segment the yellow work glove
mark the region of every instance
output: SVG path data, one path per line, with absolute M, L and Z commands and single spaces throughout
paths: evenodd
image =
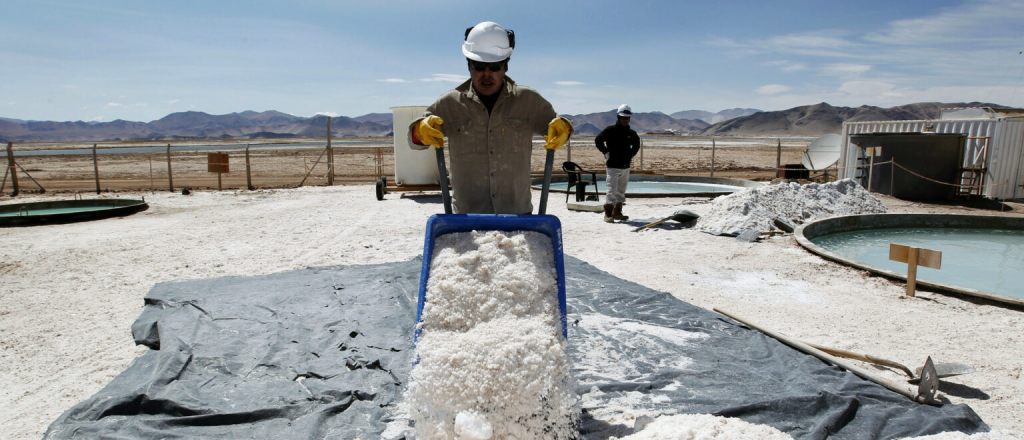
M 425 145 L 431 145 L 437 148 L 443 148 L 444 144 L 444 136 L 440 129 L 444 121 L 441 117 L 434 115 L 430 115 L 420 121 L 415 128 L 416 134 L 421 143 Z
M 555 117 L 549 124 L 548 134 L 545 136 L 546 144 L 543 146 L 547 149 L 557 150 L 560 147 L 565 144 L 569 136 L 574 131 L 572 127 L 566 119 L 559 117 Z

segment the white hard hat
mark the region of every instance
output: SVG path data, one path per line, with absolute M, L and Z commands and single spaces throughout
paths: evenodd
M 493 22 L 486 21 L 467 29 L 462 51 L 469 60 L 491 63 L 501 61 L 510 57 L 515 45 L 514 32 L 505 29 Z
M 631 118 L 632 114 L 631 107 L 625 104 L 623 104 L 618 107 L 617 112 L 617 116 L 622 117 Z

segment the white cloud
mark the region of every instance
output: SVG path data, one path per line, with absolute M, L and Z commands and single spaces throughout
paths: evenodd
M 335 112 L 317 112 L 313 114 L 315 115 L 314 116 L 318 115 L 322 115 L 330 117 L 337 117 L 341 115 Z
M 108 102 L 103 108 L 126 108 L 124 109 L 135 107 L 146 107 L 149 105 L 145 103 L 123 104 L 115 102 Z
M 715 46 L 727 47 L 736 48 L 742 48 L 747 46 L 730 38 L 719 37 L 710 39 L 705 43 Z
M 75 85 L 71 84 L 67 84 L 60 86 L 65 89 L 74 89 L 75 87 Z
M 772 95 L 784 92 L 791 90 L 791 87 L 786 86 L 777 84 L 770 84 L 758 88 L 756 93 L 763 95 Z
M 397 78 L 384 78 L 386 79 L 381 79 L 375 80 L 379 82 L 396 83 L 407 83 L 408 81 L 403 79 Z
M 770 67 L 775 67 L 779 68 L 782 72 L 793 72 L 797 71 L 806 70 L 807 68 L 806 64 L 802 62 L 793 62 L 786 60 L 782 60 L 778 61 L 767 62 L 763 65 Z
M 420 81 L 429 82 L 449 82 L 460 83 L 464 82 L 468 78 L 464 75 L 450 74 L 432 74 L 432 77 L 420 79 Z
M 850 98 L 856 101 L 867 102 L 880 102 L 890 100 L 907 99 L 908 96 L 907 89 L 900 90 L 894 85 L 890 83 L 881 81 L 850 81 L 842 84 L 837 91 L 844 93 Z
M 555 84 L 561 86 L 572 86 L 581 85 L 585 84 L 583 82 L 575 81 L 555 81 Z
M 872 66 L 863 64 L 839 63 L 829 64 L 822 67 L 822 72 L 829 75 L 841 76 L 862 74 L 872 69 Z
M 819 35 L 816 33 L 804 33 L 800 34 L 782 35 L 773 37 L 768 40 L 768 44 L 782 48 L 822 48 L 833 49 L 852 45 L 849 41 L 831 36 Z
M 87 122 L 101 122 L 106 118 L 103 116 L 98 116 L 88 119 L 84 120 Z
M 168 105 L 169 104 L 172 105 L 180 101 L 179 99 L 174 99 L 172 100 L 166 101 Z
M 865 35 L 865 40 L 885 44 L 934 46 L 952 43 L 990 42 L 1001 42 L 1012 47 L 1019 44 L 1020 35 L 1019 30 L 1024 24 L 1024 2 L 1017 0 L 981 0 L 966 3 L 960 6 L 940 9 L 931 15 L 918 18 L 891 21 L 887 31 Z

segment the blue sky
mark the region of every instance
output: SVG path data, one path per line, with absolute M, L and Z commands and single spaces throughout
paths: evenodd
M 0 117 L 30 120 L 151 121 L 175 112 L 194 110 L 212 114 L 276 110 L 299 116 L 386 113 L 394 106 L 425 105 L 469 77 L 460 48 L 465 28 L 484 20 L 494 21 L 516 32 L 517 42 L 508 76 L 541 92 L 562 114 L 598 113 L 628 102 L 636 112 L 696 110 L 718 111 L 736 107 L 778 110 L 822 102 L 838 106 L 872 105 L 886 107 L 924 101 L 984 101 L 1024 108 L 1024 5 L 1022 0 L 752 1 L 715 2 L 663 1 L 332 1 L 92 1 L 0 0 Z

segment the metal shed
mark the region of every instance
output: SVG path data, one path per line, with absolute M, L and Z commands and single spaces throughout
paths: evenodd
M 963 161 L 961 168 L 961 185 L 966 186 L 958 190 L 961 195 L 979 194 L 988 198 L 1002 200 L 1024 198 L 1024 118 L 1017 113 L 986 109 L 972 113 L 960 111 L 943 112 L 944 116 L 958 119 L 859 122 L 843 122 L 841 152 L 838 168 L 838 178 L 852 178 L 864 184 L 868 159 L 865 149 L 850 141 L 852 135 L 875 133 L 919 133 L 924 132 L 965 134 L 966 138 Z M 969 118 L 958 118 L 968 114 Z

